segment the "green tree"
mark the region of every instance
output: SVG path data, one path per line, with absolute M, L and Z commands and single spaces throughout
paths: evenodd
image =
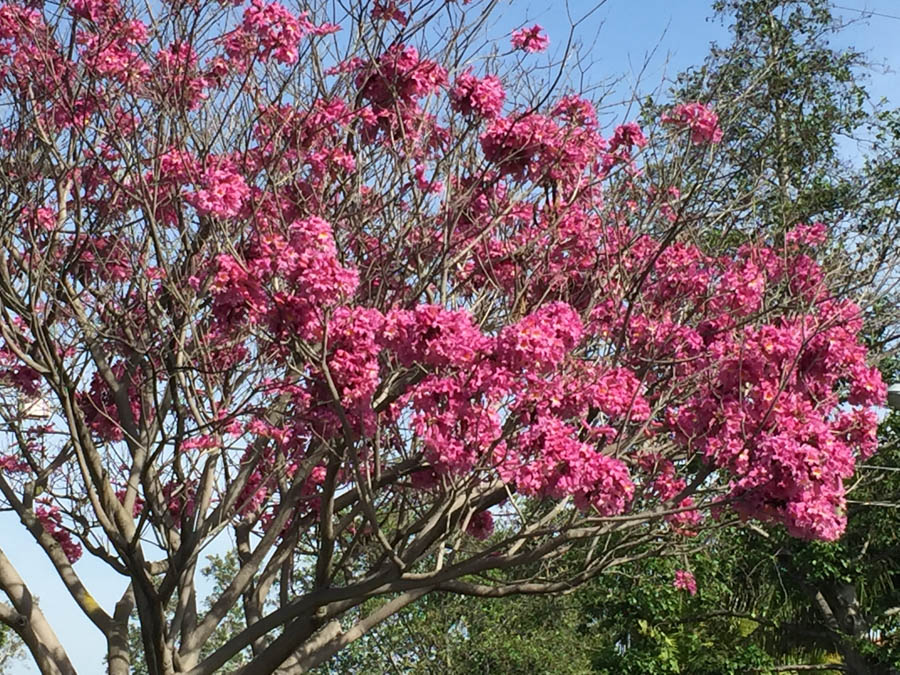
M 825 222 L 831 234 L 832 258 L 829 272 L 835 283 L 867 309 L 868 328 L 874 348 L 884 355 L 896 351 L 900 319 L 897 290 L 900 280 L 896 242 L 900 234 L 900 214 L 896 197 L 900 181 L 896 158 L 900 143 L 898 112 L 870 96 L 868 86 L 869 57 L 852 47 L 839 48 L 834 45 L 847 25 L 836 19 L 827 0 L 717 0 L 713 5 L 717 18 L 730 26 L 731 41 L 723 46 L 713 43 L 704 64 L 680 74 L 671 93 L 672 100 L 700 100 L 714 105 L 723 131 L 723 143 L 716 155 L 717 166 L 696 183 L 703 191 L 701 201 L 710 205 L 708 217 L 715 225 L 706 232 L 715 242 L 731 241 L 737 244 L 760 231 L 776 235 L 797 223 Z M 649 119 L 666 106 L 650 100 L 644 108 Z
M 0 674 L 10 672 L 11 665 L 15 662 L 24 659 L 26 655 L 24 644 L 12 630 L 5 626 L 0 626 Z

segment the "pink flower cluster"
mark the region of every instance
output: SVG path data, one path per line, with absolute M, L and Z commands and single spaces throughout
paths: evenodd
M 135 87 L 150 74 L 150 67 L 141 57 L 137 49 L 149 39 L 148 28 L 141 21 L 129 21 L 115 24 L 104 29 L 103 33 L 95 32 L 79 32 L 76 37 L 79 44 L 82 62 L 99 78 L 109 78 L 121 84 Z
M 430 155 L 448 143 L 447 131 L 439 125 L 435 116 L 425 111 L 420 104 L 423 98 L 435 94 L 447 85 L 447 71 L 433 60 L 421 58 L 417 49 L 411 45 L 393 44 L 373 62 L 367 63 L 360 59 L 353 59 L 337 68 L 342 72 L 356 72 L 355 83 L 362 97 L 370 105 L 355 111 L 363 125 L 365 142 L 371 143 L 402 144 L 406 153 L 417 159 Z
M 15 40 L 20 39 L 27 41 L 39 31 L 44 28 L 44 23 L 40 13 L 37 9 L 30 9 L 11 3 L 7 3 L 0 6 L 0 40 Z
M 662 116 L 661 122 L 675 126 L 690 129 L 691 141 L 694 145 L 714 144 L 719 143 L 722 138 L 722 131 L 718 123 L 718 116 L 711 110 L 703 104 L 698 102 L 693 102 L 676 105 L 673 109 Z
M 202 188 L 193 193 L 188 194 L 186 198 L 201 214 L 216 216 L 222 218 L 231 218 L 238 215 L 250 194 L 250 190 L 241 174 L 230 168 L 210 168 L 205 171 L 200 180 Z
M 477 539 L 484 540 L 489 538 L 494 529 L 494 521 L 493 516 L 490 511 L 486 510 L 475 512 L 470 519 L 466 529 L 467 534 Z
M 578 315 L 567 303 L 555 302 L 543 306 L 518 322 L 503 329 L 498 340 L 497 350 L 505 365 L 514 370 L 533 371 L 537 373 L 550 372 L 556 369 L 567 355 L 581 339 L 584 333 L 584 328 Z
M 118 0 L 73 0 L 69 6 L 70 10 L 74 16 L 86 19 L 96 24 L 101 25 L 110 23 L 119 17 L 121 11 Z
M 397 0 L 376 0 L 370 14 L 371 18 L 376 21 L 380 20 L 393 21 L 402 26 L 406 26 L 408 22 L 408 17 L 406 13 L 399 8 Z M 400 4 L 407 4 L 412 0 L 400 0 Z
M 214 311 L 225 335 L 247 323 L 265 323 L 275 335 L 298 335 L 312 339 L 322 336 L 325 311 L 353 294 L 358 280 L 356 272 L 339 264 L 331 224 L 314 216 L 290 223 L 286 232 L 259 233 L 255 244 L 249 247 L 242 261 L 226 253 L 217 258 L 210 289 L 214 298 Z M 282 286 L 277 291 L 272 285 Z
M 413 429 L 423 446 L 427 460 L 440 474 L 463 475 L 489 456 L 491 448 L 498 442 L 502 433 L 499 415 L 493 407 L 484 403 L 465 389 L 465 379 L 458 377 L 434 378 L 427 378 L 418 386 L 412 396 L 413 418 Z
M 70 532 L 62 526 L 62 518 L 58 507 L 38 505 L 34 511 L 35 515 L 40 522 L 44 530 L 58 543 L 69 562 L 74 563 L 80 559 L 83 552 L 81 544 L 74 540 Z
M 299 54 L 298 49 L 301 39 L 309 35 L 325 35 L 337 31 L 339 27 L 329 24 L 316 26 L 309 21 L 305 12 L 298 16 L 294 16 L 282 5 L 277 2 L 267 3 L 263 0 L 251 0 L 250 6 L 245 9 L 242 24 L 225 38 L 224 47 L 229 59 L 243 71 L 251 58 L 257 57 L 265 61 L 271 58 L 285 64 L 292 64 L 297 62 Z
M 578 440 L 578 430 L 554 417 L 542 417 L 519 436 L 516 449 L 509 448 L 501 455 L 500 472 L 504 479 L 515 484 L 518 491 L 527 495 L 536 495 L 558 499 L 572 495 L 577 506 L 583 509 L 593 508 L 601 515 L 621 514 L 627 507 L 634 493 L 634 487 L 627 468 L 622 461 L 598 452 L 595 445 Z
M 527 179 L 535 182 L 564 180 L 573 181 L 595 165 L 599 154 L 606 150 L 608 144 L 599 134 L 596 128 L 596 120 L 590 103 L 572 96 L 562 105 L 555 108 L 551 117 L 536 113 L 518 114 L 495 119 L 480 138 L 485 158 L 494 164 L 501 173 L 519 179 Z
M 198 57 L 192 46 L 186 43 L 173 43 L 168 48 L 160 50 L 157 54 L 157 62 L 154 75 L 160 87 L 162 96 L 183 99 L 190 110 L 196 110 L 208 96 L 207 90 L 214 85 L 214 80 L 198 73 Z
M 536 24 L 528 28 L 522 28 L 512 32 L 511 42 L 514 49 L 520 50 L 532 53 L 541 52 L 545 51 L 549 45 L 549 39 L 543 31 L 543 29 L 540 25 Z
M 614 153 L 620 149 L 627 153 L 633 147 L 643 148 L 647 144 L 647 140 L 638 124 L 634 122 L 629 122 L 622 125 L 617 126 L 610 141 L 609 152 Z
M 395 105 L 409 106 L 447 84 L 447 71 L 434 61 L 420 58 L 418 51 L 414 46 L 394 44 L 390 46 L 371 68 L 360 67 L 356 79 L 356 84 L 360 89 L 362 96 L 378 109 L 388 109 Z
M 89 391 L 79 393 L 77 399 L 86 421 L 96 435 L 104 441 L 120 441 L 124 439 L 124 432 L 121 425 L 119 412 L 116 405 L 112 391 L 100 373 L 95 373 L 91 380 L 91 386 Z M 142 407 L 136 384 L 133 379 L 129 380 L 124 362 L 117 362 L 111 368 L 112 374 L 120 384 L 127 387 L 131 416 L 136 421 L 140 421 L 142 412 Z
M 335 311 L 327 330 L 330 350 L 328 365 L 331 375 L 339 392 L 341 403 L 352 419 L 357 421 L 361 430 L 368 435 L 374 434 L 375 421 L 372 409 L 372 398 L 380 381 L 380 365 L 378 359 L 381 352 L 381 340 L 385 319 L 377 310 L 360 307 L 351 308 L 339 307 Z
M 826 226 L 822 223 L 814 223 L 807 225 L 799 224 L 785 234 L 785 244 L 790 247 L 795 247 L 803 245 L 813 247 L 819 246 L 826 240 L 827 232 Z
M 696 595 L 697 591 L 697 586 L 695 578 L 691 572 L 684 570 L 676 570 L 673 584 L 676 589 L 686 591 L 692 596 Z
M 457 78 L 449 92 L 449 96 L 452 108 L 465 115 L 475 115 L 485 119 L 494 119 L 500 114 L 505 96 L 504 90 L 500 79 L 494 75 L 488 75 L 483 78 L 479 78 L 473 75 L 471 69 L 468 69 Z
M 412 310 L 396 310 L 387 315 L 382 335 L 383 343 L 393 351 L 401 364 L 409 366 L 417 363 L 427 366 L 439 368 L 474 363 L 479 354 L 490 342 L 472 322 L 471 314 L 464 311 L 449 311 L 437 305 L 420 305 Z

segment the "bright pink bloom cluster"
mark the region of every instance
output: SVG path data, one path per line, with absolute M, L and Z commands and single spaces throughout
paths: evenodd
M 528 28 L 523 28 L 513 31 L 511 41 L 513 48 L 533 53 L 545 51 L 549 45 L 549 39 L 540 25 L 536 24 Z
M 488 509 L 474 513 L 467 526 L 467 533 L 474 538 L 484 540 L 489 538 L 494 529 L 494 521 L 492 513 Z
M 118 17 L 120 13 L 120 8 L 118 0 L 72 0 L 70 6 L 70 10 L 74 16 L 86 19 L 98 25 L 109 23 Z
M 18 473 L 30 471 L 30 466 L 20 457 L 14 454 L 10 454 L 6 455 L 0 455 L 0 470 L 10 473 Z
M 223 335 L 242 329 L 246 324 L 265 323 L 275 335 L 298 335 L 311 339 L 319 339 L 323 334 L 325 323 L 325 311 L 334 307 L 343 299 L 352 295 L 358 280 L 356 272 L 340 265 L 330 223 L 313 216 L 290 224 L 285 232 L 260 233 L 255 243 L 248 248 L 242 261 L 230 255 L 219 255 L 212 278 L 213 308 Z M 278 290 L 270 286 L 282 286 Z
M 105 441 L 120 441 L 124 439 L 124 433 L 120 420 L 120 415 L 112 392 L 100 373 L 95 373 L 91 380 L 91 386 L 89 392 L 80 392 L 77 399 L 86 420 L 92 431 L 101 439 Z M 142 408 L 141 403 L 134 380 L 126 376 L 126 366 L 124 362 L 117 362 L 111 367 L 112 374 L 124 385 L 129 385 L 126 390 L 129 396 L 129 405 L 132 418 L 138 422 L 141 418 Z
M 617 126 L 610 142 L 610 152 L 616 152 L 620 147 L 629 152 L 632 147 L 642 148 L 647 144 L 647 140 L 638 124 L 634 122 L 630 122 Z
M 134 87 L 150 74 L 150 67 L 141 57 L 138 51 L 139 46 L 147 42 L 149 35 L 147 27 L 140 21 L 117 23 L 101 32 L 79 32 L 77 36 L 82 62 L 99 78 L 114 80 L 120 84 Z
M 722 131 L 718 123 L 718 116 L 704 104 L 697 102 L 678 104 L 673 109 L 662 116 L 662 122 L 678 127 L 683 127 L 689 129 L 691 134 L 691 142 L 696 145 L 711 144 L 719 143 L 722 138 Z
M 362 97 L 369 105 L 356 111 L 363 125 L 365 142 L 392 144 L 401 143 L 408 154 L 418 159 L 432 154 L 448 144 L 447 131 L 439 126 L 435 117 L 421 108 L 422 99 L 435 94 L 447 85 L 447 71 L 435 61 L 420 57 L 418 50 L 411 45 L 393 44 L 371 64 L 356 59 L 342 65 L 338 70 L 356 73 L 355 82 Z
M 595 117 L 583 115 L 582 100 L 573 98 L 565 106 L 554 109 L 552 117 L 534 113 L 513 115 L 495 119 L 481 136 L 481 143 L 485 158 L 494 163 L 500 172 L 518 178 L 526 178 L 540 182 L 540 178 L 553 181 L 562 180 L 572 181 L 594 165 L 600 153 L 606 150 L 608 144 L 597 131 Z
M 584 328 L 578 315 L 567 303 L 555 302 L 544 306 L 516 323 L 505 328 L 501 333 L 498 343 L 498 352 L 507 366 L 516 370 L 533 370 L 537 373 L 550 372 L 557 368 L 566 356 L 580 341 L 584 333 Z
M 673 584 L 676 589 L 687 591 L 691 596 L 696 595 L 697 591 L 697 585 L 694 576 L 691 572 L 683 570 L 676 570 Z
M 797 225 L 785 234 L 785 244 L 792 247 L 802 245 L 814 247 L 821 245 L 825 241 L 827 234 L 827 227 L 822 223 L 815 223 L 808 225 Z
M 283 6 L 277 2 L 267 3 L 263 0 L 251 0 L 250 6 L 245 9 L 242 24 L 225 38 L 224 43 L 225 50 L 232 62 L 243 70 L 251 58 L 258 57 L 264 61 L 270 58 L 285 64 L 292 64 L 297 62 L 299 54 L 298 49 L 301 39 L 309 35 L 324 35 L 335 32 L 339 27 L 329 24 L 315 26 L 308 20 L 306 11 L 299 16 L 294 16 Z
M 457 77 L 449 93 L 452 108 L 465 115 L 476 115 L 486 119 L 492 119 L 498 116 L 501 112 L 505 94 L 501 81 L 497 76 L 488 75 L 483 78 L 479 78 L 473 75 L 470 68 Z
M 474 363 L 476 356 L 488 345 L 488 340 L 472 322 L 471 316 L 466 311 L 449 311 L 435 305 L 421 305 L 412 310 L 396 310 L 387 315 L 382 337 L 385 345 L 392 349 L 401 364 L 410 365 L 417 363 L 437 368 Z
M 230 168 L 209 168 L 202 176 L 200 181 L 202 188 L 187 196 L 187 200 L 202 214 L 216 216 L 222 218 L 229 218 L 237 216 L 240 212 L 246 199 L 249 197 L 250 191 L 242 175 Z
M 191 45 L 184 43 L 174 43 L 167 48 L 160 50 L 157 54 L 157 64 L 155 74 L 163 96 L 183 99 L 190 110 L 196 110 L 208 97 L 207 89 L 214 85 L 214 81 L 198 72 L 198 56 Z
M 634 486 L 627 468 L 622 461 L 598 452 L 593 444 L 580 441 L 577 430 L 552 416 L 540 419 L 519 437 L 516 451 L 510 450 L 502 457 L 501 474 L 505 479 L 515 483 L 518 490 L 527 495 L 536 495 L 558 499 L 571 495 L 578 507 L 583 509 L 594 508 L 602 515 L 621 514 L 629 504 L 634 492 Z
M 397 0 L 376 0 L 370 14 L 373 20 L 382 20 L 393 21 L 402 26 L 406 26 L 408 22 L 408 18 L 407 13 L 400 9 Z M 400 0 L 400 4 L 407 4 L 412 0 Z
M 364 68 L 357 74 L 356 81 L 363 96 L 377 108 L 386 109 L 396 104 L 409 105 L 446 85 L 447 81 L 447 73 L 445 69 L 432 60 L 420 58 L 418 51 L 414 46 L 392 45 L 378 60 L 374 68 Z

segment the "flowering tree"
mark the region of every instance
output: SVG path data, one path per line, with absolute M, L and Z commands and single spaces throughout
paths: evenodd
M 209 674 L 241 654 L 245 673 L 300 672 L 316 666 L 407 605 L 433 592 L 486 596 L 564 591 L 630 560 L 671 552 L 701 529 L 738 517 L 783 524 L 796 537 L 834 539 L 844 527 L 844 480 L 875 447 L 875 411 L 885 389 L 858 338 L 862 317 L 855 304 L 830 292 L 816 257 L 828 233 L 820 223 L 705 251 L 702 232 L 717 225 L 693 196 L 721 136 L 715 111 L 694 101 L 670 109 L 648 135 L 632 122 L 602 134 L 592 103 L 574 93 L 530 86 L 529 67 L 553 39 L 538 26 L 522 27 L 487 59 L 474 42 L 494 3 L 353 3 L 295 11 L 260 0 L 237 6 L 182 1 L 145 9 L 111 0 L 74 0 L 69 4 L 0 5 L 4 217 L 0 288 L 4 425 L 9 451 L 0 458 L 1 495 L 54 565 L 66 589 L 107 641 L 109 673 L 129 672 L 128 620 L 137 616 L 148 672 Z M 0 551 L 0 619 L 19 634 L 44 673 L 74 672 L 22 576 Z M 199 557 L 208 543 L 229 538 L 238 556 L 234 572 L 202 607 L 195 586 Z M 87 552 L 129 584 L 115 608 L 100 608 L 79 577 L 76 562 Z M 210 654 L 203 646 L 237 607 L 244 625 Z

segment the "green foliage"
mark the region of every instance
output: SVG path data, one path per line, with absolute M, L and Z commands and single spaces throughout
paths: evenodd
M 732 215 L 733 222 L 757 223 L 784 229 L 796 223 L 819 219 L 831 223 L 843 218 L 857 203 L 858 175 L 841 160 L 841 140 L 859 137 L 867 123 L 871 123 L 870 103 L 859 68 L 866 64 L 862 54 L 854 50 L 834 50 L 828 40 L 839 28 L 829 11 L 830 4 L 824 0 L 723 0 L 714 4 L 722 20 L 729 20 L 733 41 L 724 48 L 714 44 L 704 65 L 679 76 L 673 98 L 680 100 L 697 99 L 712 102 L 719 114 L 725 143 L 717 155 L 732 171 L 721 172 L 726 179 L 710 189 L 710 197 L 724 203 L 740 195 L 753 195 L 743 211 Z
M 11 668 L 14 662 L 23 660 L 26 656 L 25 645 L 12 629 L 0 624 L 0 674 L 11 672 Z
M 450 675 L 485 673 L 574 675 L 590 671 L 590 647 L 581 604 L 571 596 L 532 596 L 483 600 L 446 594 L 432 594 L 392 619 L 339 654 L 316 672 L 324 674 L 401 672 L 406 673 L 446 673 Z

